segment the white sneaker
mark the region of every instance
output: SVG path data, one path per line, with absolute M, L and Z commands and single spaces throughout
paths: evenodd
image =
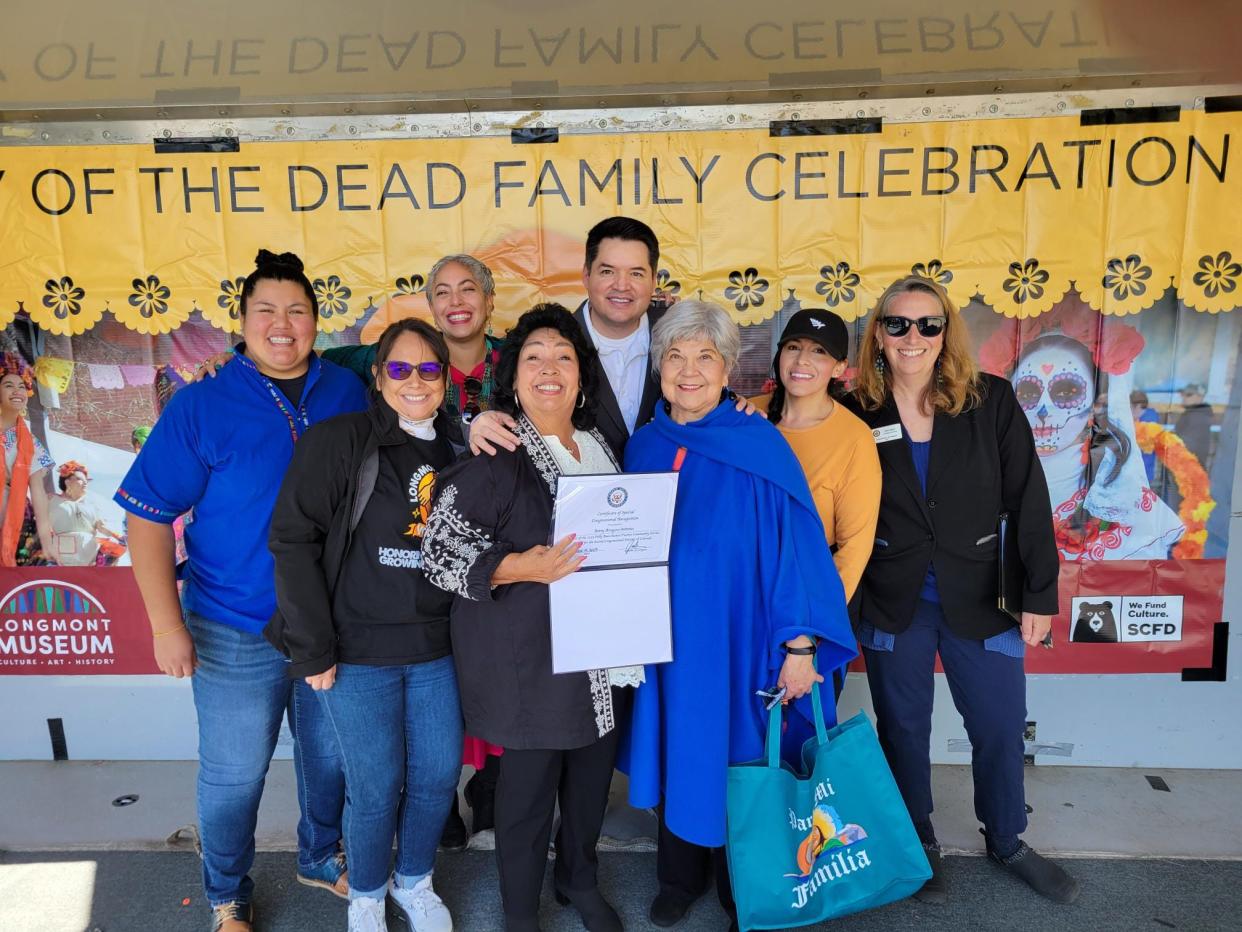
M 394 878 L 390 878 L 388 889 L 389 895 L 402 912 L 411 932 L 452 932 L 453 926 L 451 914 L 433 889 L 431 877 L 429 876 L 420 881 L 412 888 L 397 888 Z
M 348 910 L 348 932 L 388 932 L 386 921 L 384 901 L 368 897 L 351 899 Z

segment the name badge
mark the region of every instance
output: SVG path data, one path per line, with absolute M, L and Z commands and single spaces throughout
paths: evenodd
M 892 424 L 881 427 L 872 430 L 873 439 L 877 444 L 902 438 L 902 428 L 900 424 Z

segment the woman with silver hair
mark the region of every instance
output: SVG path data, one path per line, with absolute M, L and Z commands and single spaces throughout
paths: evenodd
M 665 399 L 650 423 L 636 432 L 625 449 L 627 471 L 680 471 L 670 556 L 674 661 L 646 669 L 646 683 L 637 690 L 631 729 L 623 741 L 621 768 L 630 774 L 630 803 L 643 808 L 662 804 L 657 869 L 661 889 L 649 912 L 655 926 L 672 926 L 709 885 L 713 869 L 722 906 L 734 913 L 724 854 L 727 767 L 762 757 L 767 715 L 759 690 L 783 689 L 791 726 L 809 732 L 809 711 L 791 703 L 856 655 L 843 592 L 805 476 L 791 449 L 773 425 L 737 410 L 726 382 L 741 350 L 737 327 L 719 305 L 683 300 L 653 327 L 650 357 Z

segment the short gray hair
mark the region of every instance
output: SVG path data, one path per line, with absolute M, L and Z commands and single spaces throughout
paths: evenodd
M 731 372 L 740 357 L 741 343 L 737 325 L 720 305 L 710 302 L 698 300 L 683 300 L 676 303 L 655 325 L 652 330 L 649 356 L 653 372 L 658 375 L 663 358 L 673 343 L 697 337 L 702 338 L 713 344 L 724 360 L 727 372 Z
M 493 296 L 495 292 L 494 276 L 488 266 L 478 259 L 470 255 L 464 254 L 455 254 L 442 257 L 431 267 L 425 288 L 429 297 L 439 275 L 447 265 L 456 263 L 466 267 L 479 285 L 486 296 Z

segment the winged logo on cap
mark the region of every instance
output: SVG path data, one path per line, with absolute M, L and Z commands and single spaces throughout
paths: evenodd
M 811 317 L 809 321 L 811 325 L 818 329 L 821 329 L 827 325 L 825 323 L 815 318 Z

